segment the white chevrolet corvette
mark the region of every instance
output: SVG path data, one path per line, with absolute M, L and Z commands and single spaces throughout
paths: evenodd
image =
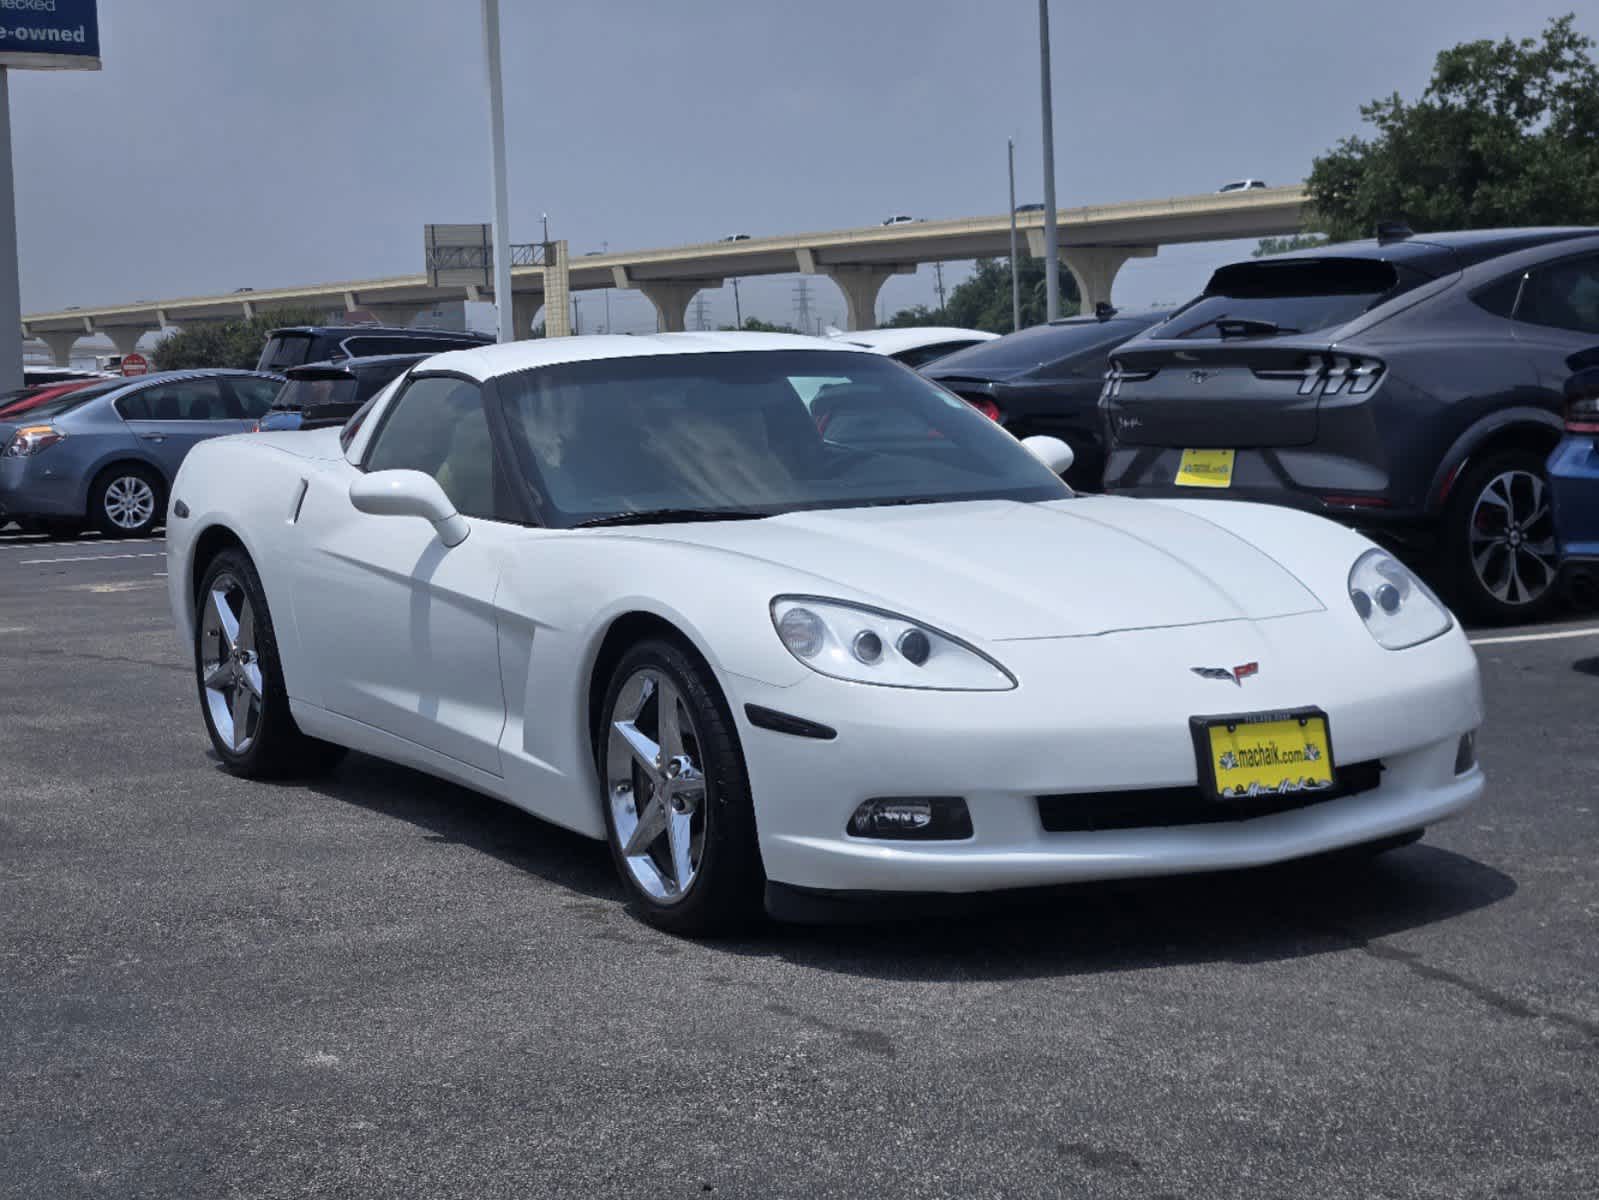
M 609 843 L 621 877 L 647 919 L 674 930 L 712 933 L 760 910 L 795 915 L 836 894 L 962 892 L 1259 865 L 1346 847 L 1398 845 L 1471 803 L 1485 786 L 1473 749 L 1482 711 L 1475 657 L 1454 619 L 1402 565 L 1352 531 L 1294 511 L 1206 499 L 1178 502 L 1076 496 L 1057 478 L 1071 452 L 1052 438 L 1021 444 L 953 395 L 882 356 L 817 339 L 732 333 L 570 338 L 441 353 L 386 389 L 344 429 L 208 440 L 190 453 L 172 488 L 168 542 L 171 602 L 217 756 L 237 774 L 260 776 L 325 768 L 346 746 L 451 779 Z

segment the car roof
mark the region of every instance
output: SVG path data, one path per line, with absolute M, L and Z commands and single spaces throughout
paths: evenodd
M 955 327 L 938 327 L 926 326 L 843 332 L 833 336 L 832 340 L 867 348 L 882 354 L 893 354 L 951 341 L 986 341 L 996 339 L 999 335 L 984 331 Z
M 283 374 L 290 379 L 310 377 L 326 377 L 333 374 L 355 374 L 364 368 L 373 368 L 394 365 L 407 365 L 432 357 L 434 352 L 409 352 L 394 354 L 359 356 L 301 364 L 285 368 Z
M 441 352 L 425 362 L 427 370 L 455 372 L 480 381 L 551 365 L 614 358 L 742 351 L 808 350 L 868 354 L 872 351 L 836 340 L 797 335 L 730 331 L 722 332 L 684 332 L 643 335 L 606 334 L 535 339 Z
M 277 327 L 270 331 L 269 336 L 284 334 L 303 334 L 309 336 L 326 336 L 333 335 L 350 336 L 363 334 L 394 335 L 424 338 L 487 341 L 492 340 L 489 335 L 476 332 L 368 324 L 329 325 L 296 325 Z
M 1523 250 L 1587 236 L 1599 235 L 1599 227 L 1568 226 L 1432 232 L 1382 240 L 1372 239 L 1334 243 L 1273 255 L 1259 262 L 1338 257 L 1369 258 L 1415 266 L 1421 269 L 1444 267 L 1462 268 Z
M 1103 318 L 1093 314 L 1082 314 L 1060 319 L 1048 323 L 1051 327 L 1105 324 L 1122 321 L 1141 322 L 1147 325 L 1156 323 L 1171 315 L 1173 309 L 1150 309 L 1137 311 L 1115 310 Z

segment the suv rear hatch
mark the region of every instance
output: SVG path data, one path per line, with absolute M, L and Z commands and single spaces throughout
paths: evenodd
M 1378 258 L 1287 257 L 1232 264 L 1216 271 L 1202 296 L 1151 331 L 1149 338 L 1129 344 L 1114 354 L 1103 397 L 1111 431 L 1119 445 L 1235 448 L 1307 445 L 1316 439 L 1318 407 L 1324 384 L 1336 372 L 1352 392 L 1374 387 L 1381 365 L 1336 354 L 1334 341 L 1339 330 L 1369 310 L 1429 279 L 1411 267 Z

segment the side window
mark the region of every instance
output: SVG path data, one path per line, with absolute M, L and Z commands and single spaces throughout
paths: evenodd
M 125 419 L 159 421 L 213 421 L 230 419 L 231 415 L 224 400 L 217 379 L 194 379 L 174 382 L 144 389 L 135 396 L 125 397 L 118 402 L 118 410 Z
M 462 515 L 505 521 L 516 521 L 512 504 L 506 500 L 508 481 L 499 478 L 481 391 L 477 385 L 457 378 L 434 376 L 414 380 L 397 399 L 375 434 L 365 464 L 367 470 L 406 469 L 421 471 L 434 477 Z
M 265 415 L 282 386 L 278 381 L 266 379 L 242 378 L 232 378 L 227 382 L 239 405 L 243 416 L 250 419 L 255 419 Z
M 951 341 L 921 347 L 905 351 L 893 356 L 898 361 L 912 368 L 916 368 L 960 349 L 964 349 L 973 343 L 966 341 Z
M 1599 257 L 1588 257 L 1547 264 L 1528 273 L 1516 314 L 1518 320 L 1588 334 L 1599 334 Z
M 1509 319 L 1514 313 L 1517 299 L 1521 289 L 1524 273 L 1519 272 L 1492 284 L 1475 293 L 1472 298 L 1475 303 L 1493 315 Z

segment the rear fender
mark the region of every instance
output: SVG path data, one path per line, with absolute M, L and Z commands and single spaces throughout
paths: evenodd
M 1526 448 L 1546 456 L 1562 438 L 1564 428 L 1560 417 L 1545 409 L 1520 406 L 1499 410 L 1478 420 L 1459 436 L 1441 460 L 1429 483 L 1427 513 L 1435 515 L 1441 512 L 1448 500 L 1454 482 L 1472 461 L 1501 448 Z

